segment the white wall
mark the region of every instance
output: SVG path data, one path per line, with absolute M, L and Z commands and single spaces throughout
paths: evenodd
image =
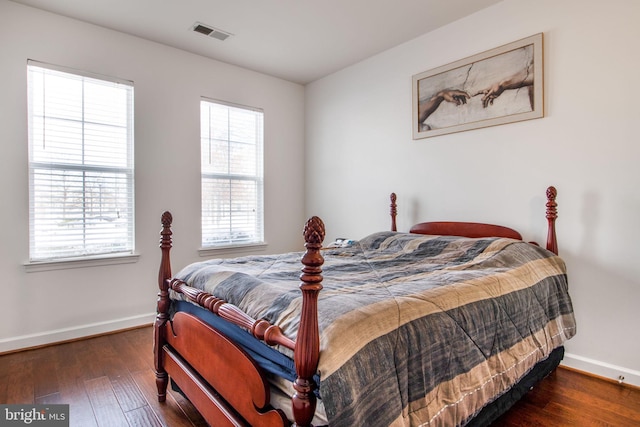
M 303 182 L 304 90 L 302 86 L 228 65 L 147 41 L 6 1 L 0 0 L 0 80 L 2 87 L 0 99 L 0 195 L 1 199 L 0 278 L 0 352 L 150 322 L 155 311 L 159 257 L 160 214 L 168 208 L 174 215 L 174 270 L 198 259 L 197 251 L 200 242 L 199 129 L 199 102 L 201 96 L 262 108 L 265 113 L 265 196 L 267 253 L 302 249 L 301 227 L 304 221 Z M 131 80 L 135 83 L 136 250 L 140 255 L 138 263 L 42 272 L 25 272 L 24 264 L 28 259 L 28 205 L 26 71 L 27 58 Z
M 638 122 L 640 118 L 640 87 L 636 82 L 640 65 L 637 43 L 640 38 L 640 2 L 633 0 L 590 1 L 576 0 L 505 1 L 306 86 L 306 212 L 325 219 L 329 238 L 340 236 L 358 238 L 376 230 L 388 228 L 388 194 L 398 192 L 400 230 L 419 220 L 465 220 L 501 223 L 522 230 L 525 239 L 545 242 L 544 191 L 549 184 L 557 186 L 559 210 L 558 228 L 560 251 L 567 263 L 579 334 L 567 343 L 566 364 L 606 376 L 624 375 L 627 381 L 640 385 L 640 266 L 638 262 L 640 235 L 640 190 Z M 544 33 L 545 89 L 545 118 L 414 141 L 411 135 L 411 76 L 540 32 Z

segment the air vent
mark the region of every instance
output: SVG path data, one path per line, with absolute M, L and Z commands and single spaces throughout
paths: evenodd
M 198 22 L 196 22 L 192 28 L 193 31 L 222 41 L 226 40 L 232 34 Z

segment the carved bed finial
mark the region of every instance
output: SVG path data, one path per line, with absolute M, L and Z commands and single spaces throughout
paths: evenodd
M 547 200 L 546 207 L 546 216 L 548 223 L 547 249 L 556 254 L 558 254 L 558 249 L 556 233 L 555 228 L 555 222 L 557 218 L 557 205 L 556 201 L 557 191 L 554 186 L 549 186 L 546 191 Z
M 555 202 L 557 195 L 557 189 L 553 186 L 549 186 L 546 191 L 547 201 L 546 207 L 547 205 L 547 216 L 556 214 L 556 208 L 557 204 Z
M 301 261 L 304 266 L 300 278 L 303 282 L 301 287 L 304 291 L 306 285 L 318 284 L 322 282 L 321 267 L 324 262 L 324 258 L 320 252 L 325 235 L 325 227 L 323 222 L 319 217 L 315 216 L 309 219 L 306 223 L 303 232 L 305 240 L 305 245 L 306 251 L 302 257 Z
M 318 245 L 319 244 L 321 245 L 325 237 L 325 227 L 323 222 L 318 216 L 314 216 L 307 220 L 304 227 L 303 233 L 306 244 Z
M 397 206 L 396 202 L 397 198 L 396 193 L 392 192 L 390 196 L 390 200 L 391 202 L 390 206 L 391 224 L 391 231 L 397 231 L 396 219 L 397 215 Z
M 165 227 L 170 227 L 172 223 L 173 217 L 172 219 L 172 214 L 168 211 L 164 211 L 161 217 L 161 222 L 164 228 Z
M 160 243 L 160 247 L 163 251 L 166 249 L 171 249 L 172 245 L 172 230 L 171 232 L 172 220 L 173 220 L 172 215 L 169 211 L 164 211 L 161 217 L 161 224 L 162 226 L 160 234 L 161 236 Z

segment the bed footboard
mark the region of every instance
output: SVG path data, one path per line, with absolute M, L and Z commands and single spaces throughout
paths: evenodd
M 296 426 L 303 427 L 310 426 L 316 410 L 315 382 L 313 377 L 316 373 L 319 359 L 319 338 L 317 308 L 318 295 L 322 287 L 322 265 L 324 261 L 320 251 L 325 235 L 324 225 L 320 218 L 314 216 L 308 220 L 303 230 L 306 251 L 301 260 L 303 264 L 300 287 L 302 294 L 301 318 L 296 342 L 285 336 L 279 328 L 259 319 L 253 319 L 236 307 L 201 290 L 189 286 L 180 280 L 172 279 L 170 253 L 172 247 L 171 214 L 166 211 L 162 216 L 162 224 L 160 246 L 162 253 L 158 282 L 159 288 L 156 319 L 154 327 L 154 361 L 159 402 L 165 401 L 169 375 L 177 383 L 204 417 L 213 425 L 241 425 L 282 426 L 290 424 L 281 411 L 270 408 L 268 384 L 258 367 L 249 355 L 222 334 L 189 314 L 177 313 L 169 323 L 169 289 L 182 293 L 191 301 L 225 319 L 250 331 L 254 336 L 270 345 L 280 345 L 294 350 L 294 361 L 297 377 L 293 385 L 292 410 Z
M 290 425 L 283 412 L 270 407 L 270 396 L 269 385 L 260 368 L 240 347 L 202 321 L 191 315 L 179 312 L 173 317 L 172 322 L 165 325 L 167 345 L 163 347 L 163 362 L 167 372 L 203 416 L 212 425 L 239 425 L 280 427 Z

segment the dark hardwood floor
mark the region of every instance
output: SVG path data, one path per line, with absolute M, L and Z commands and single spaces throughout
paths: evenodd
M 157 403 L 152 356 L 152 331 L 151 326 L 113 334 L 0 356 L 0 403 L 70 404 L 70 425 L 79 427 L 102 426 L 165 426 L 174 427 L 207 425 L 192 405 L 178 394 L 171 392 L 164 404 Z M 544 381 L 494 424 L 501 427 L 514 426 L 640 426 L 640 389 L 620 385 L 561 368 Z

